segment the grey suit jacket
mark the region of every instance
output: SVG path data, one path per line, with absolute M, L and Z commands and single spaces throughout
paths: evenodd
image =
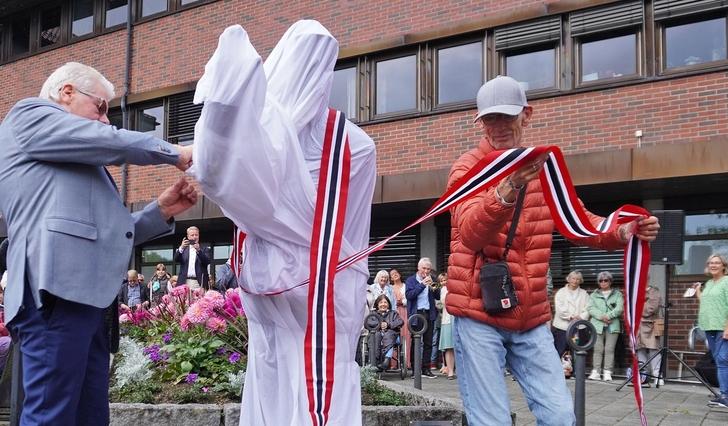
M 123 204 L 113 182 L 103 166 L 110 164 L 176 164 L 179 157 L 171 144 L 146 134 L 123 130 L 71 114 L 55 103 L 37 98 L 28 98 L 19 102 L 13 107 L 0 125 L 0 211 L 5 218 L 10 244 L 8 255 L 8 283 L 5 295 L 5 318 L 9 323 L 21 308 L 25 282 L 31 288 L 37 308 L 43 305 L 39 294 L 43 290 L 63 299 L 102 308 L 109 306 L 118 292 L 125 275 L 133 245 L 173 232 L 174 226 L 163 219 L 156 202 L 151 203 L 141 211 L 131 214 Z

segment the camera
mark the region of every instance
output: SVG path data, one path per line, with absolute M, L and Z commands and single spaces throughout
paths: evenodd
M 197 240 L 193 239 L 189 239 L 191 240 L 188 240 L 190 245 L 195 245 L 197 242 Z

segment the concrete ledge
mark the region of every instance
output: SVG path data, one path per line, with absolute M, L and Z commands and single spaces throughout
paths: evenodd
M 240 404 L 232 403 L 223 406 L 210 404 L 133 404 L 111 403 L 111 426 L 125 426 L 135 424 L 143 425 L 150 424 L 157 426 L 235 426 L 239 425 Z M 413 420 L 442 420 L 451 421 L 454 426 L 465 426 L 462 406 L 457 401 L 446 398 L 440 398 L 435 395 L 386 382 L 380 381 L 383 386 L 405 395 L 416 405 L 409 406 L 362 406 L 362 426 L 409 426 Z

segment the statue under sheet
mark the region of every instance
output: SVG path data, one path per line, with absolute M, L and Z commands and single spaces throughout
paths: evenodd
M 197 86 L 195 102 L 205 102 L 202 114 L 195 128 L 194 173 L 206 195 L 221 206 L 225 215 L 247 234 L 240 284 L 244 290 L 243 303 L 249 322 L 249 358 L 242 402 L 240 425 L 311 425 L 304 370 L 303 345 L 307 322 L 307 286 L 295 287 L 309 277 L 309 256 L 322 148 L 333 69 L 338 53 L 338 43 L 326 29 L 316 21 L 300 21 L 290 27 L 264 64 L 241 26 L 228 27 L 220 37 L 218 46 Z M 328 425 L 358 425 L 361 421 L 359 369 L 354 359 L 362 322 L 368 271 L 364 260 L 337 274 L 335 284 L 336 346 L 333 370 L 335 379 L 329 409 Z M 351 157 L 349 192 L 341 253 L 342 259 L 366 247 L 368 242 L 371 204 L 376 174 L 375 145 L 360 128 L 346 121 Z

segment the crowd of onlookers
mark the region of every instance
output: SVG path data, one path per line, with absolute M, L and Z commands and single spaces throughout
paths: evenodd
M 377 313 L 380 322 L 376 342 L 376 364 L 380 371 L 398 368 L 395 348 L 398 342 L 407 342 L 410 349 L 403 357 L 407 369 L 412 369 L 414 348 L 406 319 L 417 313 L 424 315 L 430 327 L 423 335 L 422 349 L 422 377 L 436 377 L 431 370 L 436 369 L 450 379 L 455 379 L 455 362 L 451 318 L 445 306 L 448 276 L 444 272 L 433 278 L 431 261 L 423 257 L 418 264 L 417 273 L 404 279 L 397 269 L 379 271 L 367 291 L 367 312 Z M 566 336 L 569 325 L 578 320 L 587 320 L 594 326 L 597 336 L 592 355 L 592 369 L 587 379 L 613 381 L 615 352 L 619 336 L 623 333 L 624 296 L 614 285 L 614 277 L 609 271 L 601 271 L 596 276 L 596 288 L 590 293 L 581 287 L 585 280 L 581 271 L 575 270 L 566 275 L 566 284 L 553 295 L 553 319 L 551 323 L 555 349 L 561 358 L 565 376 L 569 378 L 573 373 L 571 352 L 567 339 L 585 338 L 577 332 L 575 336 Z M 696 283 L 685 296 L 697 295 L 700 301 L 699 326 L 705 331 L 707 343 L 715 361 L 722 395 L 711 401 L 709 405 L 725 405 L 728 382 L 728 345 L 723 344 L 728 337 L 728 327 L 724 319 L 728 317 L 728 262 L 723 255 L 712 255 L 706 263 L 706 274 L 712 278 L 704 284 Z M 664 305 L 659 289 L 651 284 L 645 288 L 645 300 L 639 332 L 637 336 L 637 356 L 641 367 L 640 380 L 642 387 L 650 387 L 654 384 L 665 384 L 661 372 L 661 343 L 664 330 Z

